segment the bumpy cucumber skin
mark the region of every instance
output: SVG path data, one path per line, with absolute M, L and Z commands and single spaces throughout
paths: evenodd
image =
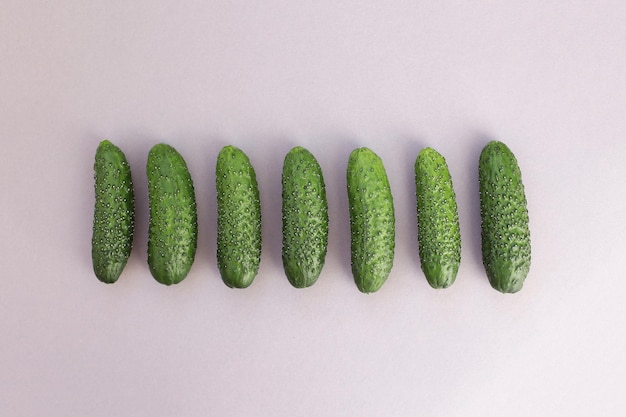
M 287 277 L 292 286 L 296 288 L 304 288 L 313 285 L 318 279 L 325 262 L 328 240 L 328 209 L 324 179 L 320 165 L 312 154 L 306 149 L 302 147 L 295 147 L 288 152 L 284 160 L 282 176 L 282 206 L 283 238 L 282 257 L 284 269 Z
M 188 274 L 194 261 L 196 252 L 198 231 L 196 202 L 194 185 L 184 158 L 172 146 L 165 144 L 157 144 L 149 151 L 147 166 L 150 214 L 148 236 L 148 264 L 153 277 L 160 283 L 168 286 L 180 283 Z
M 351 263 L 353 276 L 358 289 L 365 294 L 378 291 L 388 278 L 393 265 L 395 246 L 395 215 L 392 194 L 384 166 L 380 157 L 368 148 L 358 148 L 353 151 L 349 158 L 347 169 L 347 186 L 349 206 L 351 237 Z
M 415 163 L 415 173 L 418 229 L 419 252 L 422 269 L 430 286 L 436 289 L 446 288 L 453 284 L 456 278 L 461 258 L 461 242 L 457 203 L 452 181 L 445 158 L 435 150 L 431 148 L 424 148 L 419 153 Z
M 247 155 L 241 150 L 233 146 L 225 146 L 218 155 L 216 168 L 217 210 L 217 259 L 219 271 L 224 282 L 230 288 L 246 288 L 251 285 L 258 272 L 261 254 L 261 213 L 259 191 L 255 172 Z
M 514 293 L 520 291 L 530 268 L 531 258 L 531 247 L 527 203 L 519 165 L 514 155 L 504 143 L 497 141 L 491 141 L 482 150 L 479 161 L 479 186 L 480 190 L 482 251 L 483 263 L 491 285 L 495 289 L 503 293 Z
M 95 195 L 95 201 L 92 243 L 92 262 L 95 275 L 101 281 L 108 284 L 116 282 L 121 274 L 131 253 L 134 229 L 135 206 L 132 180 L 130 167 L 124 154 L 119 148 L 107 140 L 102 140 L 99 145 L 96 152 L 94 165 Z

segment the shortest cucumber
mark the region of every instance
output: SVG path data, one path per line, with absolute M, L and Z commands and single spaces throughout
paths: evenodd
M 504 143 L 497 141 L 491 141 L 482 150 L 479 161 L 479 182 L 480 194 L 482 254 L 483 262 L 491 287 L 503 293 L 514 293 L 520 291 L 530 269 L 531 253 L 529 218 L 525 193 L 520 170 L 516 157 Z
M 92 244 L 92 257 L 93 267 L 96 277 L 104 283 L 113 283 L 117 281 L 126 264 L 132 249 L 135 210 L 134 193 L 130 167 L 124 154 L 119 148 L 106 139 L 99 143 L 96 153 L 94 166 L 95 192 L 95 202 Z
M 415 173 L 417 208 L 419 252 L 422 269 L 430 286 L 437 289 L 446 288 L 453 284 L 456 278 L 460 263 L 461 255 L 461 243 L 457 204 L 451 176 L 446 162 L 443 156 L 432 148 L 424 148 L 419 153 L 415 163 Z
M 349 206 L 351 237 L 351 260 L 352 272 L 358 289 L 365 294 L 378 291 L 387 280 L 393 265 L 395 246 L 395 218 L 393 200 L 387 175 L 381 158 L 368 148 L 358 148 L 351 153 L 348 161 L 347 172 L 347 186 Z
M 247 155 L 241 150 L 233 146 L 225 146 L 218 155 L 216 166 L 217 216 L 217 259 L 219 271 L 224 282 L 230 288 L 245 288 L 251 285 L 258 272 L 261 254 L 261 212 L 258 186 L 254 169 Z
M 283 238 L 282 257 L 284 269 L 289 282 L 296 288 L 303 288 L 311 286 L 317 281 L 325 262 L 328 240 L 328 208 L 324 180 L 321 168 L 314 156 L 306 149 L 302 147 L 295 147 L 288 152 L 284 160 L 282 176 L 282 206 Z
M 170 285 L 179 283 L 186 277 L 194 261 L 197 245 L 197 237 L 198 231 L 196 202 L 194 186 L 184 158 L 172 146 L 165 144 L 157 144 L 149 152 L 147 164 L 147 171 L 150 213 L 148 237 L 148 263 L 153 277 L 161 284 Z

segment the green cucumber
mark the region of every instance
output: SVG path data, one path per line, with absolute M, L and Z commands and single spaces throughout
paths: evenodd
M 258 272 L 261 254 L 261 214 L 259 192 L 255 172 L 246 154 L 241 150 L 233 146 L 225 146 L 218 155 L 216 168 L 217 210 L 217 258 L 218 266 L 222 279 L 227 286 L 233 288 L 246 288 L 252 283 Z
M 358 289 L 364 293 L 371 293 L 379 290 L 387 279 L 393 265 L 395 245 L 395 218 L 393 200 L 390 187 L 384 166 L 380 157 L 368 148 L 357 148 L 350 155 L 347 168 L 347 186 L 349 206 L 351 237 L 351 264 L 353 276 Z
M 456 278 L 460 263 L 461 255 L 461 243 L 457 204 L 451 176 L 446 162 L 443 156 L 432 148 L 424 148 L 419 153 L 415 163 L 415 174 L 417 209 L 419 252 L 421 267 L 430 286 L 437 289 L 446 288 L 453 284 Z
M 482 150 L 479 161 L 479 182 L 480 194 L 482 254 L 483 262 L 491 287 L 503 293 L 514 293 L 520 291 L 530 269 L 531 251 L 528 210 L 521 172 L 514 154 L 503 142 L 491 141 Z
M 96 152 L 94 165 L 95 195 L 95 203 L 92 242 L 92 261 L 95 274 L 98 279 L 105 283 L 113 283 L 117 281 L 126 264 L 131 252 L 133 240 L 135 210 L 134 193 L 130 167 L 124 154 L 119 148 L 107 140 L 102 140 L 99 145 Z
M 147 173 L 149 197 L 149 210 L 150 214 L 148 236 L 148 264 L 153 277 L 161 284 L 170 285 L 179 283 L 186 277 L 190 270 L 196 254 L 198 230 L 195 192 L 193 182 L 184 159 L 172 146 L 165 144 L 157 144 L 149 152 L 147 164 Z
M 282 210 L 283 238 L 282 257 L 284 269 L 289 282 L 296 288 L 303 288 L 311 286 L 317 281 L 325 262 L 328 240 L 328 208 L 324 180 L 321 168 L 314 156 L 306 149 L 302 147 L 295 147 L 288 152 L 284 160 L 282 175 Z

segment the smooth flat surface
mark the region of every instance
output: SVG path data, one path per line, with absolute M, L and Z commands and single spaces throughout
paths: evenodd
M 267 2 L 63 1 L 4 1 L 0 18 L 0 208 L 0 335 L 0 416 L 113 416 L 558 416 L 621 415 L 626 409 L 626 309 L 625 234 L 626 78 L 626 9 L 622 1 L 522 2 L 365 1 Z M 489 286 L 481 264 L 477 172 L 479 150 L 490 138 L 506 141 L 519 160 L 527 193 L 531 223 L 532 267 L 524 288 L 516 295 L 500 295 Z M 160 141 L 172 144 L 186 157 L 197 191 L 200 232 L 197 259 L 187 279 L 173 288 L 160 285 L 151 277 L 146 263 L 147 199 L 145 164 L 149 148 Z M 345 166 L 351 149 L 369 145 L 386 164 L 396 206 L 397 245 L 394 269 L 380 292 L 367 296 L 358 292 L 350 274 Z M 280 175 L 284 154 L 294 145 L 304 145 L 316 155 L 325 173 L 330 209 L 330 242 L 326 266 L 317 284 L 306 290 L 291 289 L 281 269 Z M 230 290 L 220 281 L 215 258 L 215 160 L 221 146 L 236 144 L 249 154 L 259 178 L 263 215 L 263 259 L 258 277 L 248 290 Z M 420 148 L 432 145 L 446 157 L 454 180 L 460 214 L 463 249 L 458 281 L 447 291 L 435 291 L 426 284 L 417 256 L 413 164 Z M 91 270 L 90 245 L 93 208 L 93 158 L 98 142 L 106 137 L 124 149 L 133 170 L 137 199 L 137 232 L 130 262 L 117 284 L 107 286 L 97 281 Z

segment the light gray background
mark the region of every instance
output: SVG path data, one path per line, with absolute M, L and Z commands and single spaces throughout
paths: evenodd
M 626 8 L 623 1 L 287 1 L 3 1 L 0 16 L 0 209 L 0 414 L 8 416 L 558 416 L 619 415 L 626 410 L 625 228 L 626 84 Z M 481 264 L 476 162 L 482 147 L 490 138 L 505 141 L 519 158 L 528 195 L 533 249 L 532 268 L 522 292 L 505 296 L 490 288 Z M 186 281 L 167 288 L 153 280 L 146 265 L 147 194 L 144 168 L 149 147 L 161 141 L 174 145 L 186 158 L 197 188 L 200 233 L 197 259 Z M 391 276 L 379 293 L 366 296 L 357 291 L 350 273 L 345 167 L 351 149 L 369 145 L 385 160 L 394 196 L 398 224 L 396 260 Z M 294 145 L 307 146 L 318 158 L 326 176 L 331 220 L 328 262 L 316 286 L 302 291 L 290 288 L 281 266 L 280 175 L 284 154 Z M 263 211 L 263 259 L 257 280 L 246 290 L 230 290 L 221 282 L 215 262 L 215 160 L 220 147 L 234 143 L 249 154 L 259 177 Z M 419 149 L 432 145 L 447 158 L 457 192 L 463 243 L 462 263 L 456 284 L 445 292 L 427 286 L 417 256 L 413 164 Z M 133 254 L 120 280 L 110 287 L 97 281 L 91 270 L 90 245 L 93 204 L 93 158 L 98 142 L 107 137 L 125 151 L 133 169 L 137 199 L 137 230 Z

